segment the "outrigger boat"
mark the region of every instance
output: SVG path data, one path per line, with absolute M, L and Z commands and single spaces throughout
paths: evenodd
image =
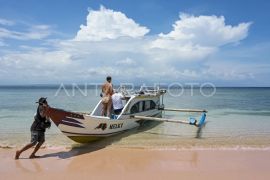
M 200 128 L 204 125 L 207 111 L 206 110 L 192 109 L 175 109 L 165 108 L 163 102 L 163 97 L 167 90 L 156 88 L 150 88 L 143 85 L 138 92 L 129 92 L 124 88 L 119 88 L 118 92 L 122 93 L 126 100 L 124 107 L 122 111 L 118 116 L 113 114 L 109 117 L 101 116 L 102 106 L 101 99 L 98 103 L 92 112 L 93 113 L 82 113 L 66 111 L 61 109 L 50 107 L 47 108 L 47 113 L 50 118 L 62 132 L 65 135 L 69 138 L 75 141 L 80 143 L 84 143 L 96 140 L 121 133 L 139 126 L 145 121 L 157 121 L 179 123 L 187 124 L 196 126 Z M 194 118 L 190 118 L 187 120 L 172 119 L 162 118 L 162 112 L 164 111 L 193 112 L 202 113 L 199 122 Z

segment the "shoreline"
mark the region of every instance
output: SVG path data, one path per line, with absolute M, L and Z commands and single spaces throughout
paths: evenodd
M 152 146 L 122 145 L 114 145 L 92 144 L 73 144 L 68 146 L 64 145 L 43 145 L 39 148 L 41 149 L 45 149 L 47 151 L 64 150 L 68 150 L 79 149 L 79 151 L 83 151 L 87 149 L 119 149 L 142 150 L 151 151 L 270 151 L 270 146 L 265 144 L 266 145 L 222 145 L 224 146 L 218 145 L 205 145 L 199 146 L 201 145 L 195 146 Z M 16 145 L 12 146 L 6 145 L 0 145 L 0 151 L 5 150 L 15 151 L 19 149 L 25 145 L 26 144 L 22 145 Z M 34 149 L 33 146 L 32 149 Z
M 86 179 L 103 179 L 107 178 L 112 179 L 148 179 L 152 178 L 157 179 L 221 179 L 270 179 L 270 174 L 268 170 L 270 165 L 270 149 L 265 149 L 261 150 L 257 149 L 249 150 L 233 149 L 227 150 L 208 149 L 200 150 L 181 150 L 129 148 L 109 147 L 89 147 L 87 148 L 75 147 L 70 149 L 62 148 L 54 149 L 46 148 L 40 149 L 37 154 L 42 157 L 34 159 L 27 159 L 33 149 L 28 150 L 22 154 L 19 160 L 14 160 L 14 157 L 16 149 L 0 149 L 0 172 L 3 179 L 37 179 L 45 179 L 58 177 L 68 179 L 81 178 Z

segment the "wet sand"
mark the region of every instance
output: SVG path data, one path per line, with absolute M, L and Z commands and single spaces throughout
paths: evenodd
M 27 151 L 22 154 L 19 160 L 14 160 L 15 149 L 0 149 L 0 169 L 1 179 L 25 179 L 29 180 L 38 178 L 39 180 L 52 178 L 75 179 L 115 179 L 119 180 L 123 179 L 134 179 L 138 180 L 147 179 L 163 180 L 174 179 L 207 179 L 230 180 L 234 179 L 253 180 L 262 180 L 270 179 L 270 150 L 185 150 L 167 150 L 120 148 L 111 147 L 103 148 L 95 148 L 54 149 L 43 148 L 36 154 L 42 157 L 35 159 L 27 159 L 33 149 Z

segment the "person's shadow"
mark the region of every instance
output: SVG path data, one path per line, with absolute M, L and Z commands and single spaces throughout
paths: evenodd
M 141 126 L 138 127 L 130 130 L 127 130 L 126 132 L 109 137 L 104 138 L 100 140 L 95 141 L 85 144 L 77 144 L 74 146 L 68 151 L 61 151 L 53 153 L 47 154 L 38 157 L 40 158 L 57 157 L 61 159 L 66 159 L 80 155 L 97 151 L 106 147 L 112 144 L 112 143 L 120 141 L 122 138 L 135 134 L 146 131 L 153 128 L 161 123 L 162 122 L 152 121 L 142 121 L 140 122 Z

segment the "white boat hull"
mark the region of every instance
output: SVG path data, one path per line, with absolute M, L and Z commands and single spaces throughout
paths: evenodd
M 89 114 L 84 114 L 69 112 L 62 110 L 54 108 L 50 108 L 49 112 L 51 120 L 55 123 L 62 132 L 64 134 L 71 139 L 77 142 L 85 143 L 97 140 L 101 138 L 112 136 L 140 126 L 141 122 L 139 119 L 130 118 L 130 115 L 122 115 L 120 119 L 110 119 L 107 117 L 96 117 Z M 155 110 L 151 110 L 147 112 L 147 116 L 160 116 L 162 112 L 156 109 Z

